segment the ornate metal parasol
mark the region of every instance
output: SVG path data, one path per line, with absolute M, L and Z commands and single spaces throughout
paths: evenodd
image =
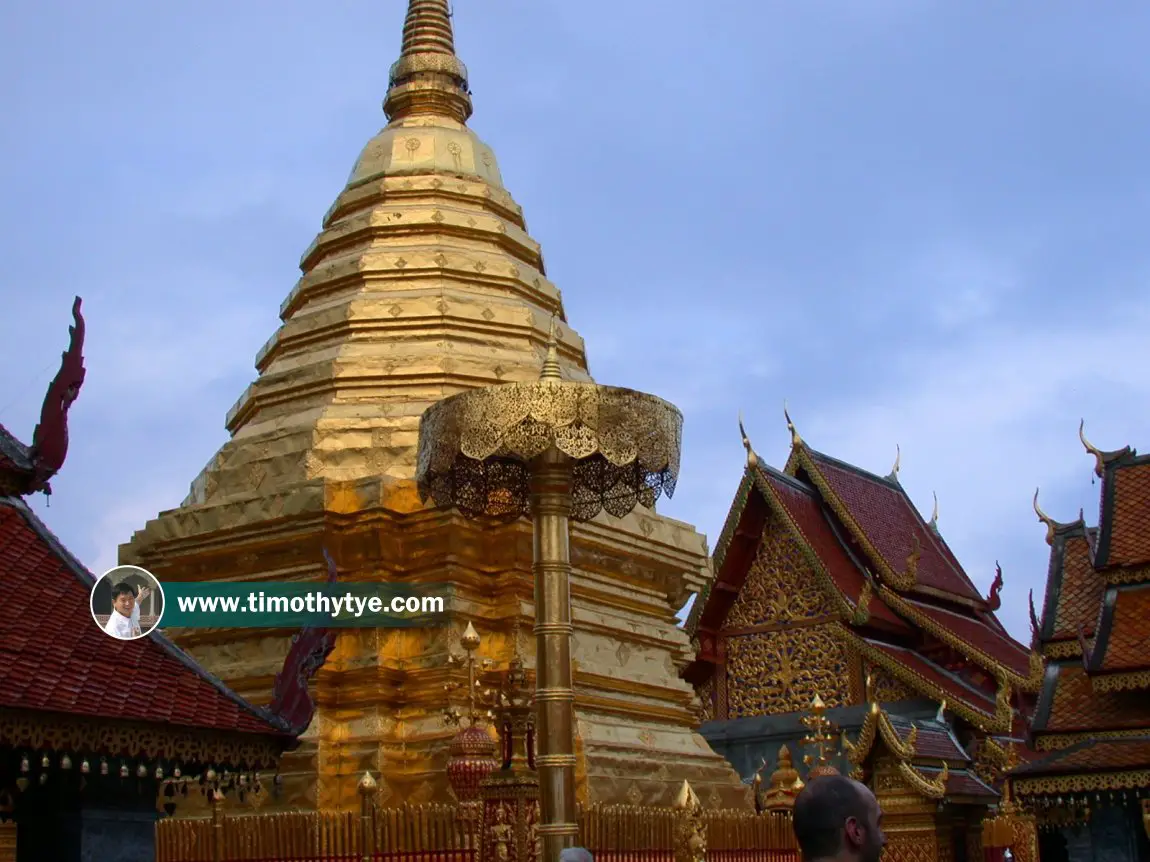
M 635 391 L 561 379 L 557 351 L 557 330 L 553 319 L 547 354 L 537 383 L 515 383 L 464 392 L 437 403 L 424 413 L 420 426 L 417 477 L 421 497 L 444 507 L 456 507 L 467 517 L 511 520 L 527 515 L 533 520 L 536 621 L 536 701 L 538 713 L 538 758 L 544 859 L 557 859 L 562 848 L 573 845 L 576 834 L 574 728 L 570 639 L 571 635 L 569 519 L 590 520 L 603 511 L 622 518 L 638 504 L 651 508 L 662 493 L 672 496 L 679 467 L 682 416 L 674 406 L 658 398 Z

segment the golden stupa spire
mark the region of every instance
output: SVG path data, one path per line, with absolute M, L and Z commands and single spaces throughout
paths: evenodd
M 464 124 L 472 112 L 466 68 L 455 54 L 453 31 L 448 0 L 409 0 L 405 21 L 400 59 L 391 67 L 388 93 L 382 106 L 389 119 L 393 121 L 416 115 L 434 115 L 447 117 Z

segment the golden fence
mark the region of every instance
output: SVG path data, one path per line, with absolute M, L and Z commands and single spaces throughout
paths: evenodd
M 375 810 L 365 822 L 359 813 L 323 812 L 298 812 L 220 817 L 216 820 L 163 820 L 157 825 L 156 862 L 350 862 L 364 859 L 364 833 L 367 828 L 374 851 L 371 859 L 401 862 L 474 862 L 475 824 L 457 817 L 456 806 L 427 804 Z
M 672 808 L 658 808 L 623 805 L 595 805 L 579 811 L 580 844 L 591 851 L 597 862 L 673 862 L 675 824 L 679 812 Z M 706 862 L 797 862 L 799 856 L 788 814 L 757 813 L 732 810 L 703 811 L 706 836 Z
M 359 813 L 309 812 L 223 816 L 221 811 L 214 820 L 163 820 L 157 826 L 157 862 L 361 862 L 364 857 L 365 831 L 374 851 L 370 858 L 384 862 L 476 862 L 477 828 L 474 820 L 460 817 L 458 806 L 425 804 L 371 810 L 365 820 Z M 650 808 L 622 805 L 595 805 L 579 811 L 580 843 L 592 852 L 597 862 L 673 862 L 676 810 L 671 808 Z M 734 811 L 706 811 L 704 817 L 707 840 L 706 862 L 797 862 L 798 856 L 788 815 Z

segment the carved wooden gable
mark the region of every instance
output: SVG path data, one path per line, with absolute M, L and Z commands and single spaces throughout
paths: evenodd
M 835 618 L 835 609 L 809 564 L 798 541 L 777 522 L 769 522 L 747 577 L 723 627 L 725 666 L 720 677 L 716 717 L 733 718 L 786 713 L 808 708 L 816 693 L 831 707 L 849 703 L 853 665 L 849 650 L 830 622 Z
M 833 615 L 834 610 L 810 566 L 798 541 L 772 517 L 764 530 L 763 537 L 744 583 L 722 627 L 727 631 L 806 620 Z

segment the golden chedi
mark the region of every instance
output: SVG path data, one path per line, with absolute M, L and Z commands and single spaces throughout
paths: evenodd
M 121 548 L 121 558 L 171 580 L 321 579 L 325 546 L 337 561 L 340 580 L 452 584 L 448 625 L 431 629 L 340 630 L 336 648 L 313 682 L 319 709 L 301 747 L 284 761 L 279 806 L 354 810 L 358 777 L 367 769 L 379 776 L 379 802 L 450 800 L 446 769 L 451 732 L 441 721 L 448 698 L 443 685 L 464 675 L 447 660 L 466 622 L 472 621 L 484 640 L 478 655 L 504 669 L 514 650 L 513 625 L 529 629 L 533 616 L 531 523 L 525 519 L 503 525 L 469 521 L 453 510 L 421 505 L 414 480 L 420 416 L 438 400 L 472 388 L 539 378 L 552 317 L 562 322 L 556 353 L 562 379 L 590 382 L 583 342 L 566 321 L 560 293 L 547 277 L 539 244 L 528 234 L 522 211 L 503 186 L 495 155 L 466 124 L 472 111 L 467 72 L 457 57 L 446 0 L 411 0 L 384 107 L 390 122 L 366 146 L 301 262 L 302 276 L 281 306 L 282 325 L 257 355 L 258 376 L 226 417 L 230 437 L 195 480 L 185 503 L 152 519 Z M 582 800 L 668 805 L 687 778 L 706 805 L 746 805 L 748 789 L 693 729 L 697 699 L 677 673 L 687 657 L 688 636 L 674 624 L 675 609 L 705 582 L 709 566 L 705 539 L 691 527 L 642 508 L 619 520 L 604 516 L 572 527 L 577 793 Z M 181 646 L 245 696 L 266 703 L 291 632 L 248 630 L 173 632 Z M 519 645 L 533 674 L 531 639 L 523 631 Z

